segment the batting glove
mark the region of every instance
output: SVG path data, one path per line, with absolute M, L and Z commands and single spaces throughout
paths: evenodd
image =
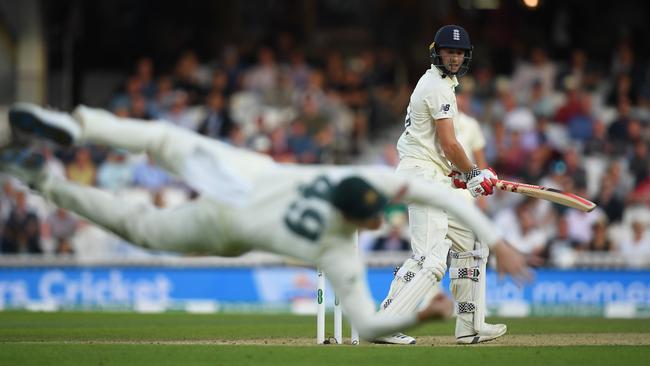
M 452 186 L 455 188 L 463 189 L 467 189 L 466 179 L 465 174 L 462 173 L 458 171 L 452 170 L 452 172 L 448 175 L 452 180 Z
M 491 168 L 480 170 L 475 166 L 474 166 L 471 172 L 467 174 L 467 182 L 466 180 L 467 189 L 469 190 L 473 197 L 477 197 L 481 195 L 487 196 L 494 192 L 493 186 L 494 188 L 495 180 L 498 178 L 495 172 Z

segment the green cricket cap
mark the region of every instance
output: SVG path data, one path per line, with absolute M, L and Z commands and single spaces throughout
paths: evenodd
M 365 180 L 356 176 L 343 179 L 338 185 L 334 187 L 331 193 L 331 204 L 337 208 L 346 216 L 353 219 L 368 219 L 382 213 L 389 201 L 385 196 Z

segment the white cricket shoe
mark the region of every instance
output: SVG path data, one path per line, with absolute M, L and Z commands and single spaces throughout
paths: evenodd
M 34 104 L 26 103 L 16 103 L 9 109 L 9 122 L 13 132 L 20 137 L 25 136 L 29 138 L 37 138 L 51 141 L 59 145 L 65 146 L 69 146 L 78 140 L 81 133 L 81 129 L 78 123 L 67 113 L 48 110 Z
M 396 333 L 391 335 L 375 338 L 371 343 L 382 344 L 390 344 L 407 345 L 411 345 L 416 344 L 416 339 L 410 336 L 406 335 L 402 333 Z
M 24 183 L 35 189 L 39 189 L 42 184 L 46 181 L 48 177 L 45 156 L 23 149 L 5 149 L 0 152 L 0 171 L 7 173 L 17 178 Z
M 489 341 L 495 339 L 504 335 L 507 331 L 507 326 L 504 324 L 492 324 L 484 323 L 480 331 L 476 333 L 460 336 L 457 335 L 456 338 L 457 343 L 462 344 L 474 344 Z

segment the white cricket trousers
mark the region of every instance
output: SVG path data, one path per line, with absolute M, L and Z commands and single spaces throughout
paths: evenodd
M 226 205 L 204 196 L 174 208 L 160 209 L 150 204 L 134 203 L 110 193 L 91 187 L 82 186 L 52 177 L 42 188 L 43 194 L 57 205 L 74 212 L 138 245 L 148 248 L 168 251 L 206 253 L 224 255 L 238 255 L 250 249 L 239 245 L 233 247 L 231 243 L 237 242 L 229 231 L 228 212 Z M 227 145 L 164 122 L 154 122 L 120 118 L 106 111 L 79 106 L 72 115 L 81 125 L 82 131 L 80 143 L 87 142 L 125 149 L 135 153 L 146 152 L 157 162 L 173 174 L 180 175 L 191 155 L 199 148 L 217 161 L 238 167 L 238 172 L 246 179 L 251 179 L 258 172 L 273 164 L 270 158 L 256 153 L 238 150 Z
M 417 255 L 427 255 L 435 252 L 437 258 L 446 258 L 449 249 L 458 252 L 464 252 L 474 250 L 475 238 L 474 233 L 459 221 L 455 216 L 449 215 L 443 210 L 415 204 L 409 204 L 409 220 L 412 251 Z M 433 163 L 412 159 L 414 160 L 402 160 L 397 169 L 397 173 L 405 176 L 414 177 L 427 181 L 434 185 L 450 185 L 450 179 Z M 454 193 L 458 194 L 458 204 L 473 205 L 471 201 L 459 191 Z M 453 243 L 450 249 L 444 240 L 446 236 Z
M 409 219 L 412 250 L 416 256 L 428 256 L 432 255 L 440 259 L 447 258 L 447 254 L 450 249 L 455 252 L 469 252 L 475 249 L 476 238 L 474 233 L 455 217 L 442 210 L 415 204 L 409 204 Z M 475 313 L 466 313 L 458 314 L 456 330 L 456 337 L 473 332 L 473 324 L 483 323 L 485 296 L 477 287 L 475 282 L 466 279 L 460 280 L 451 279 L 450 284 L 450 289 L 455 302 L 472 302 L 477 307 L 482 307 L 477 312 L 479 319 L 474 323 Z M 401 161 L 397 169 L 398 174 L 422 179 L 434 185 L 451 185 L 451 181 L 438 166 L 433 163 L 411 159 Z M 457 195 L 456 200 L 458 205 L 473 205 L 471 197 L 466 191 L 456 190 L 449 193 Z M 461 260 L 455 259 L 451 260 L 452 267 L 469 267 L 473 265 L 474 258 Z M 433 287 L 422 294 L 424 302 L 430 299 L 437 291 L 437 287 Z M 446 236 L 450 241 L 444 240 Z M 480 274 L 485 277 L 485 272 Z M 480 329 L 474 329 L 477 333 Z

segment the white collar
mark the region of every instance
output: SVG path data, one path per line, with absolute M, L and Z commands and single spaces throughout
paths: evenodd
M 441 79 L 444 79 L 448 81 L 452 87 L 453 88 L 457 87 L 459 84 L 458 80 L 456 76 L 457 75 L 450 76 L 443 73 L 439 68 L 432 64 L 431 65 L 431 70 L 435 72 L 439 75 Z

